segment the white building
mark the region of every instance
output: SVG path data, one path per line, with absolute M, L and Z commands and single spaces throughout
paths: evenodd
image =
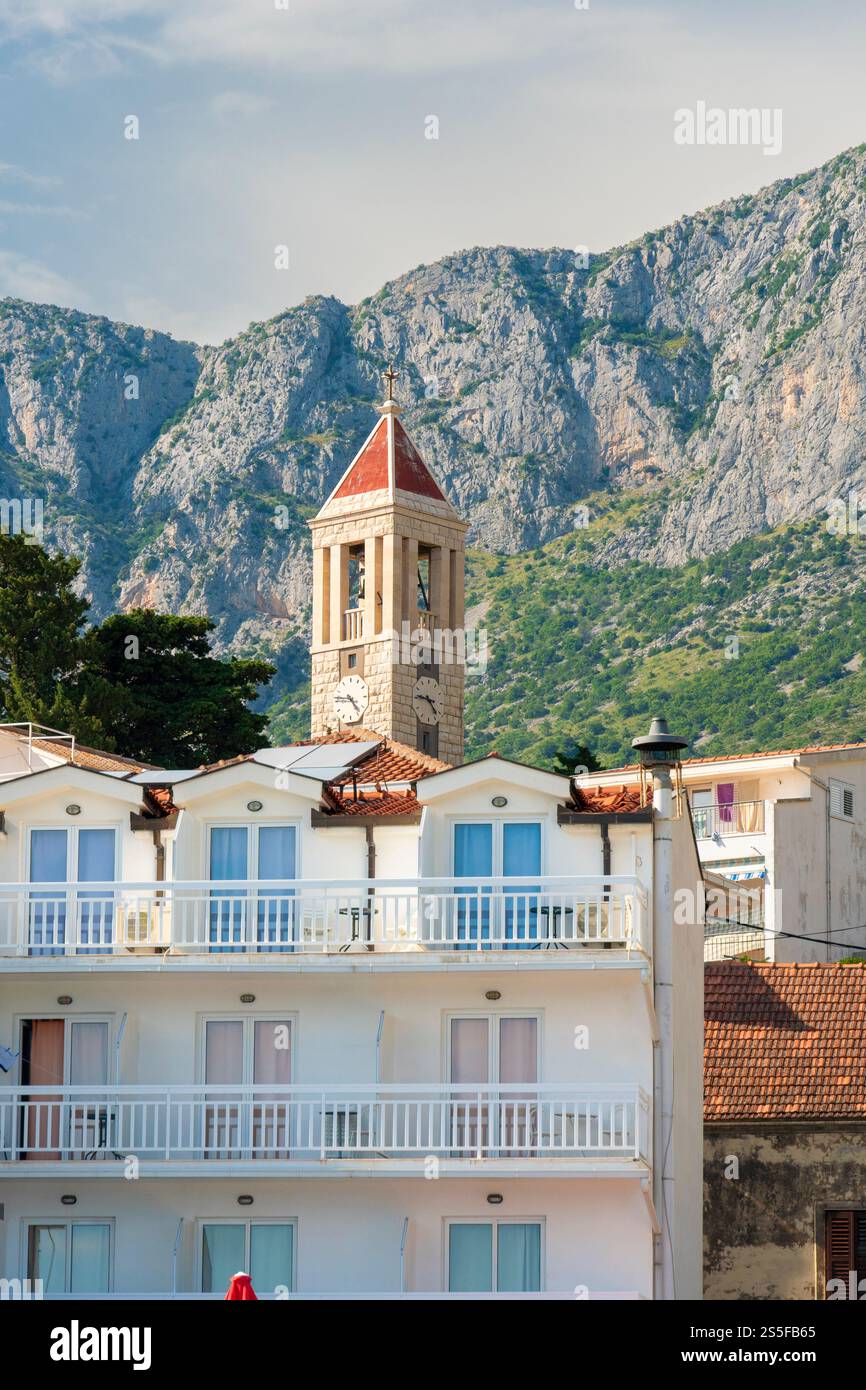
M 308 745 L 266 750 L 210 768 L 153 771 L 39 730 L 0 729 L 0 1064 L 1 1274 L 11 1280 L 41 1279 L 46 1295 L 223 1295 L 229 1275 L 246 1267 L 260 1296 L 699 1298 L 701 1285 L 701 919 L 674 926 L 673 893 L 700 875 L 689 819 L 673 815 L 665 768 L 657 770 L 654 808 L 635 796 L 573 790 L 568 779 L 493 756 L 452 768 L 423 750 L 442 717 L 462 725 L 462 668 L 438 669 L 444 654 L 430 651 L 412 680 L 384 678 L 380 656 L 368 668 L 393 702 L 387 726 L 417 729 L 414 748 L 364 726 L 366 640 L 383 636 L 369 588 L 359 604 L 344 583 L 346 556 L 388 557 L 391 616 L 426 630 L 423 613 L 462 611 L 462 569 L 444 557 L 422 501 L 421 540 L 412 533 L 412 486 L 365 488 L 370 462 L 362 449 L 339 536 L 317 567 L 315 622 L 334 653 L 320 668 L 335 690 L 317 692 L 317 719 L 335 695 L 333 728 Z M 429 561 L 428 584 L 415 588 L 419 546 Z
M 710 904 L 707 918 L 706 959 L 744 955 L 780 962 L 839 961 L 851 947 L 866 948 L 866 743 L 817 746 L 729 757 L 686 759 L 681 766 L 682 787 L 690 812 Z M 580 782 L 590 789 L 612 789 L 637 783 L 636 766 L 595 773 Z

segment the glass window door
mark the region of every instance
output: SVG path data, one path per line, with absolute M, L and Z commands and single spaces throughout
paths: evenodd
M 111 1225 L 107 1222 L 70 1222 L 72 1223 L 30 1224 L 27 1230 L 27 1277 L 32 1280 L 41 1279 L 43 1294 L 74 1293 L 85 1294 L 106 1293 L 110 1290 Z
M 22 1085 L 94 1087 L 94 1095 L 82 1092 L 74 1096 L 64 1109 L 61 1093 L 30 1096 L 22 1123 L 26 1130 L 21 1139 L 25 1159 L 59 1159 L 64 1148 L 79 1156 L 111 1146 L 112 1115 L 110 1106 L 101 1092 L 109 1083 L 109 1024 L 107 1020 L 66 1018 L 62 1019 L 23 1019 L 21 1027 Z M 61 1128 L 61 1116 L 66 1117 Z
M 219 1158 L 246 1157 L 287 1158 L 290 1150 L 291 1101 L 278 1090 L 255 1092 L 245 1102 L 239 1090 L 249 1085 L 281 1087 L 291 1084 L 291 1021 L 287 1019 L 212 1019 L 205 1022 L 204 1059 L 204 1082 L 208 1085 L 239 1089 L 208 1097 L 204 1109 L 204 1147 L 206 1156 Z
M 29 879 L 31 884 L 57 884 L 63 887 L 30 891 L 30 955 L 62 955 L 67 942 L 67 929 L 71 918 L 73 925 L 72 942 L 82 953 L 97 953 L 111 946 L 113 938 L 114 894 L 103 889 L 92 890 L 69 888 L 76 883 L 114 883 L 116 876 L 116 831 L 110 828 L 72 827 L 68 828 L 32 828 L 29 842 Z
M 273 1293 L 282 1286 L 291 1290 L 294 1286 L 294 1224 L 290 1222 L 267 1223 L 249 1222 L 208 1222 L 202 1226 L 202 1269 L 201 1288 L 203 1293 L 224 1293 L 235 1273 L 248 1271 L 256 1293 Z
M 244 951 L 252 949 L 265 952 L 290 950 L 295 939 L 294 882 L 297 872 L 297 828 L 293 825 L 256 825 L 210 827 L 210 880 L 238 884 L 253 880 L 288 880 L 290 885 L 264 888 L 243 886 L 211 890 L 209 937 L 212 951 Z M 254 944 L 248 941 L 254 926 Z
M 477 1015 L 451 1018 L 449 1029 L 449 1077 L 453 1092 L 450 1112 L 451 1142 L 455 1151 L 470 1154 L 495 1152 L 499 1156 L 513 1156 L 535 1146 L 538 1123 L 537 1104 L 530 1089 L 538 1082 L 538 1016 Z M 498 1095 L 493 1089 L 479 1092 L 478 1088 L 498 1085 L 510 1087 Z M 525 1092 L 510 1088 L 527 1087 Z
M 518 821 L 495 819 L 488 821 L 468 821 L 454 823 L 453 854 L 454 877 L 476 881 L 476 886 L 457 887 L 455 949 L 490 949 L 501 945 L 508 949 L 522 948 L 527 941 L 536 941 L 538 934 L 538 878 L 542 871 L 542 827 L 539 821 Z M 477 885 L 477 880 L 503 876 L 526 880 L 525 884 L 511 885 L 499 903 L 492 899 L 491 885 Z
M 450 1222 L 448 1236 L 448 1292 L 537 1292 L 541 1290 L 541 1222 L 527 1222 L 496 1221 L 483 1223 Z

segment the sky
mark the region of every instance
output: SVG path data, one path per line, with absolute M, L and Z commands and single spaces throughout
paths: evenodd
M 417 265 L 474 245 L 610 248 L 721 200 L 813 167 L 866 138 L 866 19 L 861 0 L 654 0 L 175 0 L 0 0 L 0 294 L 74 307 L 213 344 L 317 292 L 354 303 Z M 675 139 L 676 111 L 744 107 L 781 111 L 781 150 L 768 155 L 761 144 L 682 144 Z

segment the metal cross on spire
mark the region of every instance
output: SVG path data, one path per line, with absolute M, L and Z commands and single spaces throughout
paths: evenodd
M 393 400 L 393 389 L 394 383 L 399 375 L 399 372 L 394 370 L 393 365 L 389 363 L 388 369 L 382 374 L 387 383 L 388 395 L 387 393 L 387 401 Z

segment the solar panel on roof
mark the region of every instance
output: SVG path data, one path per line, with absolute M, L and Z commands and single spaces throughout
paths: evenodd
M 253 756 L 256 762 L 271 767 L 309 776 L 324 781 L 330 781 L 340 776 L 378 747 L 378 741 L 365 741 L 340 744 L 310 744 L 258 750 Z
M 313 746 L 302 758 L 303 768 L 322 767 L 332 768 L 336 766 L 347 768 L 355 765 L 378 747 L 378 740 L 340 744 L 322 744 Z

